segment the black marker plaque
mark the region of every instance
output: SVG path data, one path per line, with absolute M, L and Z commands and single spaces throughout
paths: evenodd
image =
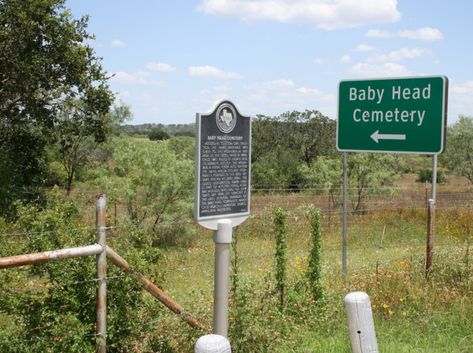
M 241 218 L 249 215 L 251 132 L 251 121 L 249 117 L 242 116 L 238 111 L 233 103 L 229 101 L 223 101 L 208 115 L 198 114 L 196 127 L 198 131 L 197 148 L 197 180 L 196 213 L 198 222 L 227 218 Z

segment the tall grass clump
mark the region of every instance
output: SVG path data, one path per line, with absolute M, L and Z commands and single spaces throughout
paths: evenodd
M 274 212 L 274 226 L 276 241 L 275 261 L 276 289 L 279 294 L 280 306 L 281 312 L 284 307 L 284 302 L 286 286 L 287 276 L 287 236 L 288 230 L 287 215 L 286 211 L 281 208 L 276 208 Z
M 322 300 L 323 294 L 323 290 L 321 276 L 321 241 L 322 237 L 321 220 L 321 209 L 315 209 L 311 204 L 307 211 L 311 225 L 311 241 L 312 245 L 310 253 L 307 274 L 311 293 L 314 301 Z

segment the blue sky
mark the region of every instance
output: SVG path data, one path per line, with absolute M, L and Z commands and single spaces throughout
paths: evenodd
M 119 99 L 131 106 L 134 116 L 132 123 L 194 123 L 196 112 L 206 112 L 217 99 L 230 98 L 244 115 L 263 114 L 273 116 L 289 110 L 316 109 L 336 120 L 337 91 L 338 83 L 342 79 L 392 77 L 427 75 L 446 75 L 449 79 L 449 97 L 448 124 L 453 123 L 460 114 L 473 116 L 473 71 L 472 66 L 473 2 L 466 0 L 186 0 L 179 1 L 158 0 L 69 0 L 65 3 L 75 17 L 90 15 L 88 31 L 97 37 L 92 44 L 104 67 L 113 77 L 109 84 Z

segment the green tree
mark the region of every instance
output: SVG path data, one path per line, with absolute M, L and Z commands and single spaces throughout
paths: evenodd
M 15 192 L 20 188 L 27 188 L 44 183 L 45 159 L 45 146 L 53 140 L 59 110 L 68 99 L 81 100 L 87 115 L 85 122 L 93 128 L 93 137 L 99 141 L 105 138 L 103 121 L 97 118 L 108 112 L 112 99 L 112 95 L 107 85 L 107 77 L 88 42 L 94 38 L 86 31 L 87 17 L 74 19 L 62 0 L 5 0 L 0 2 L 0 151 L 2 158 L 0 174 L 8 176 L 9 190 L 2 189 L 2 196 L 11 199 L 21 197 L 21 193 Z
M 253 121 L 252 134 L 253 141 L 252 146 L 253 178 L 255 185 L 270 185 L 279 184 L 279 187 L 297 189 L 303 181 L 298 167 L 303 164 L 310 166 L 318 156 L 336 157 L 336 151 L 334 146 L 335 134 L 335 122 L 317 111 L 307 110 L 303 112 L 294 111 L 285 113 L 277 117 L 272 118 L 264 116 L 259 116 Z
M 195 157 L 195 138 L 190 136 L 182 135 L 177 135 L 170 138 L 167 142 L 169 147 L 174 153 L 178 159 L 186 159 L 194 161 Z
M 458 121 L 447 129 L 447 141 L 446 150 L 444 154 L 440 156 L 440 160 L 451 170 L 454 171 L 460 175 L 466 177 L 473 185 L 473 117 L 460 116 Z
M 141 224 L 147 220 L 155 227 L 164 222 L 180 217 L 184 214 L 189 214 L 192 207 L 190 200 L 193 194 L 194 168 L 193 161 L 186 159 L 179 159 L 169 147 L 167 142 L 158 144 L 143 140 L 138 140 L 122 136 L 114 138 L 111 142 L 113 153 L 111 160 L 103 166 L 101 176 L 97 181 L 101 189 L 112 197 L 126 204 L 130 220 L 137 224 Z
M 93 137 L 94 130 L 94 126 L 87 123 L 88 116 L 89 112 L 83 108 L 83 102 L 79 101 L 69 101 L 61 108 L 55 132 L 57 141 L 56 148 L 58 159 L 66 173 L 66 178 L 65 185 L 68 196 L 72 188 L 72 184 L 77 173 L 89 163 L 93 157 L 98 145 L 105 141 Z M 104 130 L 107 134 L 113 132 L 118 132 L 117 125 L 125 121 L 131 117 L 131 112 L 128 105 L 114 105 L 110 113 L 96 118 L 101 119 L 104 126 Z
M 350 194 L 353 212 L 361 212 L 362 202 L 368 194 L 376 192 L 383 187 L 392 185 L 396 177 L 395 167 L 393 167 L 396 163 L 397 157 L 390 154 L 366 153 L 356 153 L 350 155 L 348 161 L 348 174 L 349 180 Z
M 308 164 L 312 162 L 314 158 L 320 155 L 331 157 L 336 155 L 334 143 L 336 122 L 330 119 L 319 112 L 315 110 L 307 110 L 303 112 L 295 111 L 284 113 L 276 117 L 259 116 L 253 120 L 252 129 L 253 140 L 252 153 L 253 160 L 257 160 L 261 156 L 265 154 L 276 147 L 281 147 L 286 150 L 290 150 L 296 158 Z
M 163 130 L 159 128 L 154 128 L 148 135 L 149 139 L 152 141 L 159 141 L 166 140 L 170 138 L 170 135 L 166 132 Z
M 314 160 L 310 166 L 304 164 L 300 165 L 299 170 L 302 176 L 303 182 L 302 186 L 306 188 L 312 188 L 327 189 L 329 193 L 329 197 L 333 208 L 338 207 L 341 203 L 341 188 L 343 181 L 342 161 L 338 158 L 333 158 L 331 159 L 324 156 L 319 156 Z
M 276 148 L 261 156 L 252 165 L 252 182 L 255 188 L 266 189 L 270 189 L 277 188 L 281 189 L 298 188 L 300 180 L 299 166 L 300 162 L 291 152 L 290 150 L 285 150 L 281 148 Z

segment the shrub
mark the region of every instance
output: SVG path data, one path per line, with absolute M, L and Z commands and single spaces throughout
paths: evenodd
M 148 138 L 152 141 L 159 141 L 166 140 L 170 138 L 170 135 L 166 132 L 158 128 L 154 128 L 148 135 Z
M 288 231 L 287 216 L 286 212 L 281 208 L 276 208 L 274 212 L 275 217 L 274 221 L 276 240 L 276 244 L 275 259 L 276 263 L 275 267 L 276 283 L 276 289 L 279 293 L 280 303 L 280 309 L 283 310 L 284 306 L 284 299 L 286 286 L 287 274 L 287 235 Z
M 321 225 L 321 213 L 320 209 L 316 209 L 312 206 L 313 207 L 309 207 L 308 212 L 311 224 L 311 233 L 312 247 L 310 252 L 308 268 L 307 274 L 310 288 L 314 301 L 317 301 L 321 299 L 323 295 L 323 290 L 321 280 L 321 240 L 322 236 Z
M 427 182 L 431 183 L 432 181 L 432 169 L 426 168 L 424 168 L 419 170 L 418 175 L 417 182 L 421 182 L 423 183 Z M 442 184 L 446 183 L 447 181 L 445 174 L 443 170 L 438 170 L 437 173 L 437 183 Z
M 89 352 L 94 350 L 95 345 L 94 324 L 96 317 L 95 303 L 96 293 L 96 272 L 95 256 L 68 259 L 32 266 L 22 269 L 9 269 L 0 274 L 0 288 L 7 282 L 9 288 L 13 290 L 9 298 L 1 302 L 2 308 L 8 312 L 8 316 L 3 315 L 2 320 L 10 323 L 10 328 L 1 332 L 0 342 L 15 342 L 15 349 L 0 347 L 0 351 L 21 352 Z M 59 193 L 53 192 L 48 201 L 47 207 L 41 208 L 34 205 L 18 205 L 18 218 L 15 224 L 16 229 L 29 235 L 19 251 L 26 253 L 38 252 L 92 244 L 95 239 L 95 228 L 80 225 L 82 216 L 77 205 Z M 120 352 L 132 350 L 134 337 L 139 335 L 138 319 L 142 314 L 142 288 L 131 276 L 122 276 L 122 272 L 113 266 L 108 267 L 107 294 L 108 298 L 107 321 L 108 352 Z M 15 279 L 14 286 L 11 280 L 13 275 Z M 19 279 L 16 274 L 22 274 Z

